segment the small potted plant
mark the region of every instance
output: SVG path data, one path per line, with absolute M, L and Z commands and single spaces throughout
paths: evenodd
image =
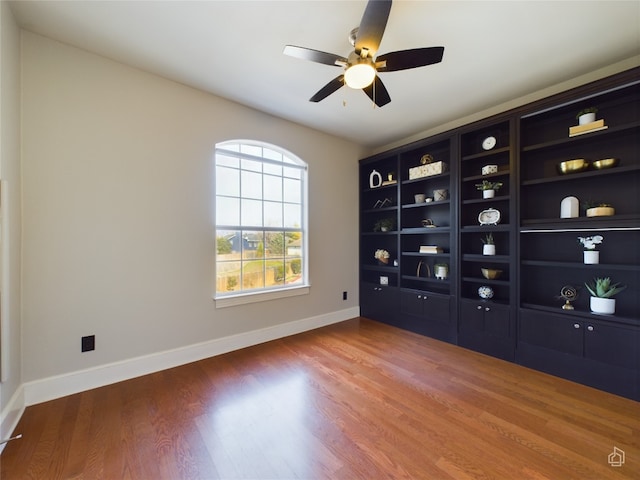
M 483 180 L 482 183 L 475 185 L 477 189 L 483 192 L 483 198 L 493 198 L 495 195 L 495 191 L 499 189 L 503 186 L 503 182 L 492 182 L 487 180 Z
M 590 282 L 585 282 L 585 286 L 591 295 L 590 300 L 590 308 L 593 313 L 606 314 L 611 314 L 615 313 L 615 296 L 627 287 L 616 283 L 611 283 L 610 277 L 606 277 L 604 278 L 595 278 Z
M 596 114 L 599 108 L 596 107 L 589 107 L 579 111 L 575 118 L 579 121 L 579 125 L 583 125 L 594 122 L 596 118 Z
M 387 265 L 389 261 L 390 255 L 388 251 L 383 249 L 379 249 L 375 251 L 374 258 L 382 265 Z
M 602 243 L 603 239 L 602 235 L 596 235 L 589 237 L 578 237 L 578 242 L 583 245 L 584 251 L 584 264 L 599 264 L 599 251 L 596 250 L 596 246 Z
M 480 239 L 483 243 L 483 255 L 495 255 L 496 251 L 496 249 L 492 232 L 490 232 L 484 236 L 485 237 Z
M 374 232 L 388 232 L 393 230 L 395 226 L 395 219 L 393 218 L 384 218 L 375 222 L 374 228 Z

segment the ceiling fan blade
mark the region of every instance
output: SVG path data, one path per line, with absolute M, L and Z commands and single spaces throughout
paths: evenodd
M 378 49 L 386 26 L 392 4 L 391 0 L 369 0 L 357 31 L 355 45 L 355 51 L 360 55 L 360 51 L 364 48 L 368 50 L 370 56 L 374 56 Z
M 376 75 L 374 82 L 370 85 L 362 89 L 379 108 L 389 103 L 391 99 L 388 92 L 386 88 L 378 76 Z
M 444 51 L 444 47 L 429 47 L 427 48 L 420 48 L 391 52 L 377 57 L 375 62 L 386 62 L 385 66 L 377 67 L 377 71 L 386 72 L 410 69 L 438 63 L 442 61 Z
M 302 47 L 290 45 L 286 45 L 283 51 L 284 54 L 290 56 L 301 59 L 323 64 L 337 66 L 341 66 L 347 62 L 347 59 L 337 55 Z
M 309 101 L 314 102 L 318 102 L 322 100 L 330 95 L 336 91 L 344 85 L 344 75 L 340 75 L 334 79 L 327 84 L 314 95 Z

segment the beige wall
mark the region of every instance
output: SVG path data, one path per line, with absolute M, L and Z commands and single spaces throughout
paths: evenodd
M 23 357 L 25 382 L 63 374 L 357 306 L 357 276 L 358 223 L 357 168 L 362 152 L 356 145 L 265 114 L 25 31 L 22 35 L 23 102 Z M 239 138 L 265 141 L 287 149 L 309 163 L 310 295 L 217 310 L 212 299 L 213 254 L 212 161 L 215 142 Z M 96 334 L 96 351 L 80 354 L 80 336 Z M 349 301 L 342 301 L 343 290 L 349 291 Z
M 19 393 L 22 381 L 21 372 L 21 354 L 20 295 L 21 281 L 20 277 L 21 241 L 21 189 L 20 166 L 20 85 L 19 30 L 13 18 L 7 2 L 0 2 L 0 73 L 0 178 L 7 182 L 9 195 L 8 201 L 2 208 L 4 230 L 1 234 L 2 262 L 0 286 L 2 301 L 0 336 L 0 354 L 3 382 L 0 386 L 0 438 L 6 438 L 21 412 L 21 401 L 11 402 L 12 398 Z

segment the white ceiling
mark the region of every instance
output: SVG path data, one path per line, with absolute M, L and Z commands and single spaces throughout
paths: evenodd
M 344 87 L 320 103 L 308 103 L 309 97 L 341 72 L 339 68 L 296 59 L 281 54 L 286 43 L 346 56 L 352 50 L 347 39 L 350 31 L 359 24 L 367 1 L 21 1 L 11 2 L 12 10 L 20 27 L 267 112 L 345 138 L 370 148 L 379 147 L 640 54 L 640 1 L 395 1 L 378 54 L 419 47 L 445 46 L 444 60 L 439 64 L 411 70 L 379 74 L 393 101 L 377 109 L 363 92 Z

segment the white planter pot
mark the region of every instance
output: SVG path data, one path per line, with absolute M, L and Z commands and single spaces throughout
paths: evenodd
M 604 314 L 615 314 L 615 298 L 602 298 L 590 296 L 590 308 L 593 313 Z
M 594 122 L 596 118 L 596 114 L 594 113 L 588 113 L 580 116 L 578 120 L 579 121 L 579 125 L 583 125 Z
M 490 244 L 486 244 L 484 245 L 483 246 L 483 255 L 495 255 L 496 253 L 495 245 Z
M 495 190 L 491 189 L 493 190 L 483 190 L 483 198 L 487 199 L 488 198 L 494 198 L 495 196 Z
M 584 264 L 598 264 L 599 262 L 599 251 L 595 250 L 586 250 L 582 253 L 584 253 Z

